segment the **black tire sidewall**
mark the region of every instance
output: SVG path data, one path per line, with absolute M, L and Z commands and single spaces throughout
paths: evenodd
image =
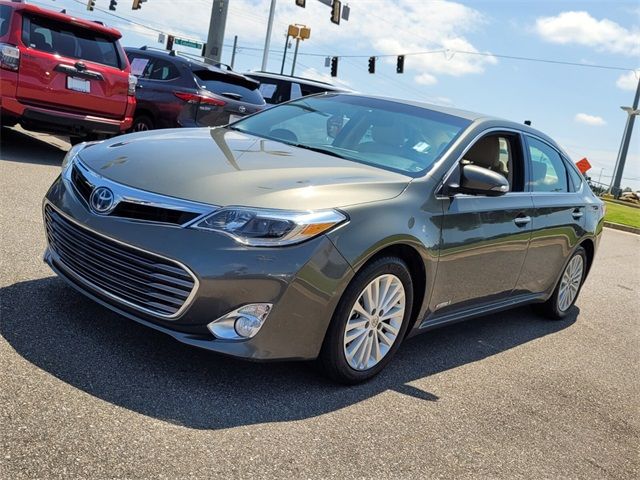
M 390 361 L 401 344 L 412 317 L 413 293 L 413 283 L 407 266 L 401 259 L 394 257 L 382 257 L 365 266 L 354 278 L 345 291 L 335 311 L 321 351 L 320 360 L 324 370 L 333 379 L 342 383 L 353 384 L 367 380 L 378 374 Z M 368 370 L 360 371 L 353 369 L 346 360 L 343 347 L 344 332 L 352 307 L 366 286 L 377 277 L 385 274 L 393 274 L 402 282 L 405 292 L 406 305 L 402 324 L 397 338 L 387 355 L 375 366 Z
M 137 124 L 142 123 L 143 123 L 148 127 L 147 130 L 153 130 L 154 127 L 152 119 L 146 115 L 140 115 L 135 117 L 133 123 L 132 128 L 132 132 L 136 132 L 138 131 L 134 130 Z

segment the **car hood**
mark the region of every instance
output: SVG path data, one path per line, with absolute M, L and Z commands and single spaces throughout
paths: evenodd
M 159 130 L 122 136 L 88 146 L 80 152 L 79 157 L 86 166 L 107 179 L 138 189 L 184 199 L 221 206 L 238 205 L 269 208 L 306 210 L 338 207 L 393 198 L 400 194 L 410 181 L 411 177 L 220 127 L 211 129 L 207 128 Z

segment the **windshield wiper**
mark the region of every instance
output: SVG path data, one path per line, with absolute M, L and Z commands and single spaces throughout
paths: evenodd
M 289 145 L 300 148 L 316 152 L 325 154 L 339 158 L 344 159 L 348 159 L 348 158 L 335 152 L 331 150 L 311 146 L 302 144 L 294 143 L 287 142 L 280 139 L 274 139 L 280 141 Z

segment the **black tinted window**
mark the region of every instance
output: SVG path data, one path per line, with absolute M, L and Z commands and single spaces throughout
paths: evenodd
M 0 5 L 0 36 L 4 36 L 8 33 L 10 22 L 12 10 L 9 6 L 5 5 Z
M 23 31 L 23 36 L 28 33 L 28 38 L 22 38 L 31 48 L 71 58 L 75 58 L 120 68 L 121 64 L 116 42 L 115 40 L 86 29 L 63 23 L 37 17 L 33 17 L 24 20 L 28 22 L 29 28 Z
M 233 99 L 258 105 L 261 105 L 265 103 L 256 83 L 238 75 L 228 75 L 211 70 L 196 70 L 194 74 L 200 86 L 220 96 L 226 96 Z
M 147 79 L 155 80 L 169 80 L 174 79 L 180 76 L 180 73 L 176 66 L 170 62 L 161 59 L 153 60 L 151 66 L 146 69 L 144 75 Z

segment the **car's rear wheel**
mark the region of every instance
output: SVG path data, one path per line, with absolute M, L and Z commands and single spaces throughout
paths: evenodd
M 569 312 L 576 301 L 586 275 L 587 260 L 585 251 L 582 247 L 578 247 L 566 265 L 561 277 L 552 296 L 544 303 L 539 306 L 538 310 L 548 318 L 556 320 L 564 318 Z
M 139 132 L 151 130 L 155 127 L 152 119 L 146 115 L 137 115 L 134 119 L 131 130 L 133 132 Z
M 413 301 L 413 289 L 411 277 L 407 266 L 401 259 L 394 257 L 383 257 L 364 267 L 356 276 L 346 290 L 337 307 L 323 345 L 319 360 L 327 375 L 338 382 L 352 384 L 364 381 L 376 375 L 385 367 L 397 350 L 408 327 Z

